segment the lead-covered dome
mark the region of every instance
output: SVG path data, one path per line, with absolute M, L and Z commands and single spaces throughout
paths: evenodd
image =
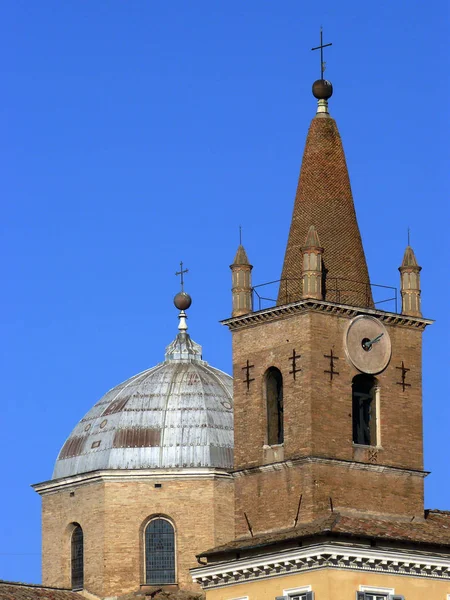
M 53 479 L 104 469 L 164 469 L 194 467 L 204 467 L 230 469 L 233 463 L 233 424 L 232 379 L 229 375 L 208 365 L 202 358 L 201 347 L 193 341 L 187 333 L 186 318 L 183 310 L 180 314 L 180 332 L 166 350 L 165 361 L 123 382 L 104 395 L 77 425 L 61 449 L 55 465 Z

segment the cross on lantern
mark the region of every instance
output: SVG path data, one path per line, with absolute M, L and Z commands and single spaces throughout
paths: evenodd
M 247 390 L 249 390 L 251 381 L 254 381 L 254 378 L 250 378 L 250 369 L 254 368 L 254 365 L 251 365 L 247 359 L 246 366 L 242 367 L 243 368 L 241 369 L 246 371 L 246 379 L 244 379 L 244 383 L 248 384 L 247 385 Z
M 406 387 L 411 387 L 411 384 L 405 382 L 406 378 L 406 374 L 411 370 L 409 368 L 405 368 L 404 363 L 402 360 L 401 367 L 397 367 L 395 368 L 401 370 L 401 382 L 397 382 L 397 385 L 401 385 L 402 387 L 402 391 L 404 392 Z
M 188 272 L 188 269 L 184 269 L 183 271 L 183 263 L 181 260 L 180 265 L 180 271 L 175 273 L 176 276 L 180 276 L 181 284 L 181 290 L 183 293 L 184 289 L 184 274 Z
M 297 362 L 296 362 L 298 358 L 301 358 L 301 355 L 296 354 L 296 352 L 294 348 L 293 351 L 291 358 L 290 356 L 288 360 L 292 361 L 292 370 L 288 371 L 290 372 L 288 373 L 293 374 L 294 381 L 296 378 L 296 373 L 301 371 L 302 369 L 301 368 L 297 368 Z
M 339 360 L 339 357 L 334 356 L 333 351 L 331 348 L 330 355 L 323 355 L 324 357 L 329 359 L 330 361 L 330 369 L 328 370 L 324 370 L 324 373 L 326 373 L 330 375 L 330 381 L 332 381 L 334 375 L 339 375 L 339 372 L 334 369 L 335 366 L 333 362 Z

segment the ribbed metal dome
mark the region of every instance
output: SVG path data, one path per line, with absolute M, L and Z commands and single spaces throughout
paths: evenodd
M 104 469 L 138 469 L 200 467 L 231 468 L 233 463 L 233 430 L 232 377 L 210 366 L 202 360 L 201 347 L 192 340 L 186 331 L 185 313 L 180 314 L 180 332 L 166 350 L 166 361 L 131 378 L 109 391 L 86 415 L 77 425 L 59 453 L 53 475 L 53 479 Z

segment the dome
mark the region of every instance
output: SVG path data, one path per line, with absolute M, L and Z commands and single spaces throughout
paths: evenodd
M 99 470 L 112 469 L 164 469 L 198 467 L 229 469 L 233 466 L 233 419 L 232 378 L 225 373 L 212 367 L 202 360 L 201 347 L 193 341 L 187 333 L 186 316 L 182 310 L 180 314 L 180 332 L 166 350 L 165 361 L 123 382 L 105 394 L 76 426 L 60 451 L 53 474 L 53 479 Z

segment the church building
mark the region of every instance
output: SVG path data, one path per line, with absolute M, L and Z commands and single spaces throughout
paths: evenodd
M 386 305 L 375 302 L 355 212 L 346 161 L 338 128 L 327 107 L 333 85 L 322 78 L 312 85 L 318 106 L 307 136 L 283 267 L 276 299 L 271 307 L 252 307 L 251 267 L 242 246 L 232 268 L 233 288 L 233 315 L 222 323 L 232 332 L 234 417 L 235 540 L 199 553 L 200 566 L 191 572 L 211 600 L 450 600 L 450 512 L 424 509 L 424 481 L 421 372 L 421 340 L 424 329 L 433 322 L 422 316 L 420 301 L 420 269 L 411 246 L 407 246 L 400 269 L 401 309 L 386 310 Z
M 188 593 L 211 600 L 450 600 L 450 512 L 424 509 L 424 480 L 421 371 L 423 330 L 433 322 L 421 315 L 420 268 L 409 244 L 400 267 L 401 304 L 387 311 L 371 284 L 355 210 L 344 151 L 337 126 L 327 107 L 334 89 L 323 77 L 312 85 L 318 108 L 308 131 L 283 266 L 271 306 L 256 306 L 250 259 L 240 244 L 232 265 L 232 315 L 222 322 L 232 333 L 233 378 L 205 362 L 201 347 L 189 337 L 186 313 L 192 300 L 184 290 L 181 264 L 181 291 L 173 300 L 179 312 L 178 333 L 166 349 L 164 361 L 109 390 L 75 426 L 57 457 L 52 479 L 32 486 L 42 496 L 43 585 L 72 590 L 89 598 L 110 599 Z

